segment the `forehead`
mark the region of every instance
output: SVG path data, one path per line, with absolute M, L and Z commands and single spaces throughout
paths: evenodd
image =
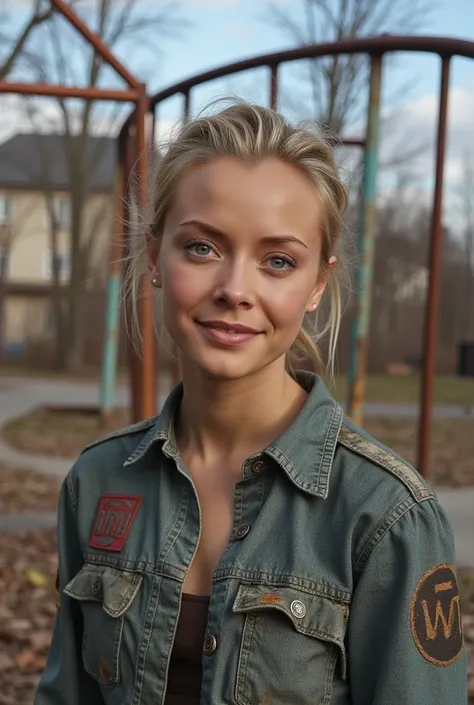
M 315 188 L 307 176 L 296 168 L 277 159 L 268 159 L 257 164 L 250 165 L 233 158 L 218 158 L 207 163 L 195 165 L 187 170 L 180 180 L 172 207 L 173 215 L 180 219 L 195 218 L 199 216 L 218 219 L 219 223 L 211 223 L 217 226 L 224 226 L 226 222 L 258 226 L 271 229 L 284 229 L 313 230 L 320 222 L 320 209 Z

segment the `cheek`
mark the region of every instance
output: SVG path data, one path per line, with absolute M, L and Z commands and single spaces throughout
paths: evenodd
M 289 331 L 299 330 L 305 314 L 307 303 L 310 297 L 312 290 L 311 286 L 306 284 L 297 276 L 286 279 L 282 279 L 277 285 L 272 287 L 272 291 L 267 293 L 266 300 L 266 304 L 267 314 L 271 321 L 275 329 L 286 329 Z
M 191 308 L 205 296 L 206 292 L 206 284 L 207 278 L 202 276 L 196 267 L 190 267 L 170 256 L 169 260 L 163 263 L 162 276 L 162 291 L 163 301 L 167 309 L 174 308 L 178 310 L 186 310 Z

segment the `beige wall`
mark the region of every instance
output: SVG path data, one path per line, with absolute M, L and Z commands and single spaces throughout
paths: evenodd
M 29 285 L 46 285 L 51 282 L 50 260 L 50 221 L 44 194 L 39 192 L 7 191 L 0 189 L 0 194 L 7 193 L 12 202 L 12 222 L 9 252 L 9 262 L 6 282 Z M 21 345 L 29 341 L 48 340 L 54 335 L 51 327 L 50 312 L 51 304 L 49 294 L 45 293 L 34 296 L 11 294 L 5 297 L 3 304 L 3 318 L 2 333 L 4 350 L 13 345 Z M 110 231 L 112 220 L 110 195 L 95 195 L 91 196 L 84 213 L 84 232 L 87 236 L 98 221 L 97 217 L 99 213 L 105 213 L 105 217 L 100 219 L 100 226 L 95 230 L 94 245 L 92 249 L 92 270 L 87 278 L 88 284 L 97 284 L 97 280 L 105 282 L 107 274 L 107 256 L 110 240 Z M 70 233 L 68 229 L 62 228 L 59 232 L 59 253 L 69 259 L 70 245 Z
M 28 341 L 51 338 L 51 330 L 48 324 L 48 314 L 50 303 L 47 297 L 42 296 L 34 297 L 28 296 L 10 295 L 4 303 L 3 310 L 3 345 L 7 347 L 13 344 L 21 344 Z
M 37 192 L 15 192 L 11 191 L 7 193 L 12 198 L 12 229 L 9 264 L 8 281 L 35 284 L 48 282 L 48 252 L 50 252 L 50 223 L 44 194 Z M 107 210 L 107 216 L 102 219 L 95 238 L 94 257 L 95 263 L 103 258 L 107 251 L 111 218 L 109 207 L 110 197 L 102 195 L 94 195 L 90 199 L 85 212 L 85 223 L 84 232 L 89 233 L 98 213 L 105 206 Z M 70 235 L 67 229 L 62 228 L 59 233 L 59 252 L 67 258 L 70 246 Z

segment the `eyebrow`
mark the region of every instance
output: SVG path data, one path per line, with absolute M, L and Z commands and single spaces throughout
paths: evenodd
M 225 238 L 227 237 L 226 233 L 215 227 L 209 224 L 199 220 L 188 220 L 190 221 L 185 221 L 179 224 L 178 227 L 189 226 L 193 226 L 208 234 L 215 235 Z M 266 236 L 262 238 L 262 241 L 269 244 L 277 244 L 294 243 L 308 249 L 307 245 L 302 240 L 291 235 L 282 234 L 280 235 Z

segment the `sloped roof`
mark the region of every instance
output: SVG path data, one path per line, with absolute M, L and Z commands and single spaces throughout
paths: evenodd
M 70 190 L 70 182 L 68 160 L 68 154 L 78 153 L 77 165 L 81 163 L 82 144 L 79 137 L 73 137 L 67 147 L 66 137 L 62 135 L 30 133 L 16 135 L 0 145 L 0 188 L 42 190 Z M 89 136 L 86 141 L 86 158 L 84 166 L 90 180 L 91 191 L 113 191 L 117 158 L 117 142 L 114 138 Z

